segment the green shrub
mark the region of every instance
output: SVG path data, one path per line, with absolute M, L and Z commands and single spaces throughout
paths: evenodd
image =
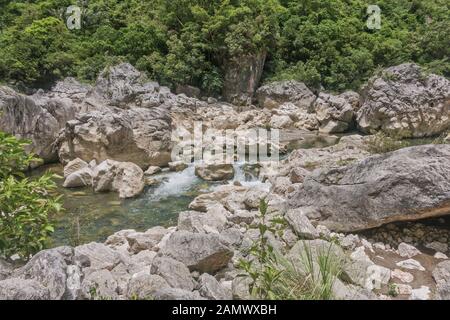
M 260 210 L 258 227 L 259 233 L 258 239 L 253 244 L 248 253 L 255 259 L 240 260 L 239 267 L 246 272 L 247 275 L 251 277 L 252 283 L 250 286 L 250 294 L 257 299 L 277 299 L 277 296 L 273 290 L 275 283 L 284 271 L 278 267 L 278 256 L 271 245 L 268 242 L 267 234 L 270 232 L 275 233 L 278 226 L 282 225 L 283 221 L 275 219 L 271 221 L 267 221 L 267 204 L 264 200 L 260 200 Z
M 303 81 L 311 87 L 335 91 L 358 88 L 378 69 L 406 62 L 417 62 L 434 73 L 450 76 L 449 45 L 450 29 L 448 0 L 408 1 L 378 0 L 382 15 L 381 30 L 369 30 L 366 25 L 367 17 L 366 9 L 371 2 L 364 0 L 307 1 L 289 0 L 160 0 L 146 1 L 124 0 L 101 0 L 77 1 L 83 12 L 81 30 L 68 30 L 65 25 L 65 8 L 77 2 L 66 0 L 16 1 L 0 1 L 0 79 L 10 83 L 36 86 L 67 76 L 77 76 L 90 81 L 111 61 L 119 57 L 137 66 L 163 85 L 189 84 L 199 87 L 208 93 L 219 93 L 223 85 L 226 60 L 248 54 L 266 52 L 267 57 L 263 75 L 264 81 L 291 79 Z
M 334 299 L 332 289 L 335 282 L 342 272 L 343 262 L 332 250 L 333 244 L 326 246 L 313 249 L 305 242 L 304 242 L 298 259 L 299 263 L 295 263 L 284 258 L 280 259 L 280 263 L 283 267 L 284 272 L 275 285 L 274 291 L 279 298 L 284 300 L 288 299 L 295 300 L 329 300 Z
M 240 276 L 249 276 L 252 281 L 249 294 L 256 299 L 287 300 L 327 300 L 333 298 L 332 289 L 334 282 L 340 274 L 342 269 L 342 263 L 332 251 L 332 244 L 327 248 L 315 248 L 314 250 L 303 242 L 303 249 L 296 262 L 287 259 L 281 255 L 269 244 L 267 235 L 269 231 L 273 234 L 279 233 L 287 226 L 283 218 L 275 218 L 269 221 L 267 219 L 267 202 L 261 201 L 260 206 L 259 225 L 258 223 L 259 236 L 250 249 L 248 258 L 240 260 L 239 268 L 246 272 Z
M 23 170 L 28 168 L 29 164 L 38 159 L 26 154 L 23 148 L 27 143 L 4 133 L 0 133 L 0 256 L 7 258 L 17 253 L 22 259 L 27 259 L 33 254 L 45 248 L 49 236 L 54 230 L 48 219 L 48 215 L 61 210 L 60 198 L 54 195 L 56 186 L 52 179 L 53 175 L 47 174 L 34 181 L 24 177 Z
M 397 297 L 399 293 L 397 292 L 399 292 L 398 287 L 395 283 L 389 283 L 388 290 L 388 295 L 392 297 Z

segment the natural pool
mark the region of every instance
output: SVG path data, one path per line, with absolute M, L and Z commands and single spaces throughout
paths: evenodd
M 76 245 L 93 241 L 104 241 L 107 237 L 115 232 L 125 229 L 132 229 L 144 231 L 153 226 L 169 226 L 176 225 L 179 212 L 187 210 L 190 202 L 197 196 L 202 193 L 208 192 L 220 183 L 207 183 L 196 177 L 193 165 L 181 172 L 164 172 L 154 177 L 163 181 L 159 186 L 147 187 L 141 195 L 132 199 L 119 199 L 118 194 L 113 192 L 107 193 L 94 193 L 91 188 L 73 189 L 62 188 L 63 179 L 56 179 L 59 187 L 58 192 L 62 195 L 64 210 L 58 214 L 50 217 L 55 226 L 55 231 L 51 240 L 51 246 L 70 245 Z M 244 166 L 236 166 L 237 172 L 235 179 L 249 184 L 259 183 L 253 174 L 244 171 Z M 34 170 L 32 175 L 37 176 L 49 171 L 62 176 L 63 167 L 59 165 L 47 165 Z
M 55 226 L 55 231 L 51 239 L 51 246 L 70 245 L 77 245 L 93 241 L 102 242 L 111 234 L 124 229 L 134 229 L 140 231 L 144 231 L 154 226 L 171 226 L 176 225 L 179 212 L 187 210 L 190 202 L 197 196 L 202 193 L 208 192 L 220 183 L 208 183 L 195 176 L 194 167 L 190 167 L 181 172 L 164 172 L 154 177 L 163 182 L 157 186 L 147 187 L 141 195 L 132 199 L 123 200 L 119 198 L 117 193 L 94 193 L 91 188 L 75 189 L 67 189 L 62 187 L 63 179 L 56 179 L 59 187 L 58 193 L 62 195 L 64 211 L 54 216 L 50 217 Z M 281 140 L 287 144 L 287 149 L 323 147 L 337 143 L 338 137 L 293 131 L 283 133 Z M 243 184 L 261 184 L 250 167 L 244 164 L 235 164 L 235 180 Z M 63 169 L 62 165 L 56 164 L 41 167 L 32 171 L 32 176 L 38 176 L 47 171 L 55 173 L 62 176 Z

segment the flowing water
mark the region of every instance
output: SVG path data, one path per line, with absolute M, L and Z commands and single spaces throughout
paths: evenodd
M 141 195 L 135 198 L 125 200 L 119 199 L 117 193 L 94 193 L 91 188 L 75 189 L 66 189 L 62 187 L 62 179 L 57 180 L 58 186 L 58 192 L 62 195 L 65 211 L 50 217 L 55 226 L 55 232 L 52 237 L 52 246 L 69 245 L 77 245 L 93 241 L 102 242 L 110 235 L 120 230 L 129 229 L 144 231 L 154 226 L 160 225 L 166 227 L 176 225 L 179 212 L 187 210 L 190 202 L 200 194 L 209 192 L 220 184 L 233 182 L 214 183 L 206 182 L 195 176 L 194 166 L 190 166 L 182 172 L 163 172 L 153 177 L 163 182 L 157 186 L 147 187 Z M 322 147 L 336 143 L 337 139 L 316 135 L 298 136 L 286 135 L 285 139 L 289 144 L 288 149 Z M 235 174 L 233 181 L 238 181 L 245 186 L 251 186 L 260 185 L 265 188 L 269 187 L 258 180 L 253 166 L 243 163 L 234 164 Z M 59 165 L 49 165 L 38 168 L 32 172 L 32 176 L 38 176 L 49 170 L 62 176 L 63 167 Z
M 181 172 L 164 172 L 153 177 L 162 181 L 158 186 L 146 187 L 145 191 L 138 197 L 124 200 L 119 198 L 117 193 L 94 193 L 91 188 L 71 189 L 62 188 L 63 179 L 57 179 L 58 191 L 63 197 L 64 211 L 50 218 L 55 225 L 55 232 L 52 237 L 52 246 L 69 245 L 76 245 L 93 241 L 103 241 L 110 235 L 120 230 L 127 229 L 134 229 L 140 231 L 144 231 L 153 226 L 161 225 L 166 227 L 176 225 L 179 212 L 187 210 L 190 202 L 199 194 L 212 191 L 219 183 L 206 182 L 195 176 L 193 165 Z M 235 164 L 236 175 L 234 180 L 239 181 L 244 185 L 250 185 L 263 184 L 250 172 L 245 172 L 245 165 Z M 47 165 L 33 171 L 33 176 L 38 176 L 49 171 L 62 176 L 62 165 Z

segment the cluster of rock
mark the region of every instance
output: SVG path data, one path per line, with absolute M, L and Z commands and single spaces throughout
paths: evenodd
M 340 133 L 358 129 L 365 133 L 373 133 L 379 131 L 404 137 L 425 137 L 445 133 L 450 127 L 449 112 L 450 84 L 448 80 L 443 77 L 431 74 L 425 74 L 418 65 L 408 63 L 386 69 L 379 75 L 374 76 L 362 90 L 360 94 L 350 91 L 337 95 L 322 92 L 316 95 L 303 83 L 296 81 L 283 81 L 270 83 L 259 88 L 256 93 L 257 106 L 251 106 L 237 108 L 226 104 L 219 104 L 213 105 L 199 112 L 204 120 L 209 121 L 212 127 L 224 129 L 243 129 L 251 127 L 268 127 L 280 129 L 293 128 L 308 130 L 318 130 L 325 133 Z
M 5 299 L 191 299 L 249 299 L 250 278 L 236 276 L 243 272 L 236 268 L 240 258 L 253 259 L 247 252 L 259 235 L 257 226 L 260 221 L 258 210 L 261 198 L 268 203 L 268 219 L 280 216 L 287 221 L 288 227 L 280 232 L 267 234 L 269 244 L 283 256 L 301 269 L 301 252 L 311 247 L 314 253 L 327 249 L 342 262 L 342 273 L 333 286 L 333 297 L 339 299 L 389 299 L 393 297 L 415 299 L 448 299 L 449 273 L 448 246 L 434 242 L 427 247 L 435 253 L 432 257 L 407 243 L 410 239 L 404 237 L 397 247 L 369 236 L 370 242 L 362 236 L 332 232 L 327 227 L 334 231 L 352 231 L 372 227 L 375 220 L 379 222 L 405 219 L 390 209 L 394 204 L 422 201 L 428 206 L 423 210 L 403 209 L 412 211 L 403 214 L 419 215 L 422 211 L 424 218 L 444 207 L 439 201 L 447 203 L 445 191 L 435 198 L 427 198 L 425 190 L 419 198 L 419 186 L 437 192 L 440 187 L 447 190 L 448 156 L 449 148 L 445 145 L 430 145 L 407 148 L 381 156 L 368 156 L 363 148 L 364 138 L 355 136 L 344 139 L 337 145 L 320 149 L 298 150 L 280 166 L 277 175 L 267 176 L 272 185 L 270 190 L 232 185 L 223 185 L 212 192 L 198 196 L 189 206 L 190 211 L 180 212 L 177 227 L 168 228 L 156 227 L 144 232 L 124 230 L 109 237 L 105 244 L 93 243 L 73 248 L 67 247 L 53 249 L 37 253 L 25 266 L 15 269 L 2 261 L 0 271 L 0 298 Z M 68 164 L 65 169 L 66 182 L 80 175 L 80 184 L 90 180 L 93 186 L 102 185 L 121 186 L 116 182 L 132 175 L 119 171 L 123 164 L 108 160 L 98 165 L 77 159 Z M 340 199 L 332 197 L 333 191 L 328 193 L 336 205 L 327 206 L 319 188 L 331 190 L 335 184 L 341 182 L 344 189 L 352 184 L 345 173 L 355 171 L 359 179 L 355 184 L 381 185 L 377 190 L 383 191 L 385 186 L 391 185 L 407 191 L 401 193 L 392 188 L 396 201 L 392 203 L 380 192 L 370 192 L 371 196 L 362 195 L 355 190 L 340 194 Z M 428 177 L 436 171 L 441 173 L 441 179 L 430 179 L 417 184 L 419 177 L 404 173 L 403 167 L 411 168 L 408 161 L 414 161 L 413 167 Z M 371 205 L 382 218 L 377 218 L 357 210 L 361 196 L 375 203 Z M 302 206 L 306 198 L 302 194 L 312 182 L 324 184 L 307 196 L 318 195 L 312 203 L 318 207 Z M 159 173 L 160 167 L 150 167 L 148 174 Z M 323 182 L 318 177 L 325 172 L 330 178 Z M 363 174 L 365 166 L 372 172 L 367 176 Z M 134 165 L 141 177 L 143 170 Z M 82 172 L 90 172 L 84 179 Z M 116 169 L 102 170 L 103 166 Z M 93 172 L 103 172 L 99 177 Z M 315 162 L 315 168 L 311 168 L 311 162 Z M 340 223 L 347 219 L 349 224 Z M 172 164 L 173 171 L 178 164 Z
M 387 247 L 396 247 L 403 242 L 416 246 L 445 253 L 450 247 L 450 240 L 448 228 L 448 221 L 443 218 L 438 218 L 433 220 L 429 220 L 429 223 L 424 223 L 420 221 L 414 222 L 394 223 L 388 224 L 378 228 L 365 231 L 363 233 L 371 243 L 380 242 L 385 243 Z
M 396 250 L 381 243 L 372 244 L 361 236 L 331 232 L 324 225 L 313 225 L 301 209 L 290 209 L 284 197 L 260 188 L 225 185 L 210 193 L 198 196 L 190 205 L 190 211 L 180 212 L 177 226 L 169 228 L 155 227 L 143 232 L 132 230 L 122 230 L 109 237 L 105 243 L 91 243 L 75 247 L 62 247 L 41 251 L 25 265 L 17 268 L 0 260 L 0 299 L 214 299 L 251 299 L 249 291 L 251 279 L 237 268 L 240 258 L 253 259 L 249 250 L 259 236 L 258 225 L 261 221 L 258 212 L 260 198 L 268 203 L 268 218 L 281 217 L 287 221 L 287 226 L 280 232 L 266 234 L 267 240 L 277 253 L 283 256 L 301 272 L 307 272 L 301 258 L 308 249 L 316 260 L 321 252 L 329 252 L 338 261 L 342 271 L 332 286 L 333 297 L 337 299 L 389 299 L 396 295 L 400 298 L 419 299 L 449 298 L 448 293 L 450 266 L 447 256 L 441 252 L 430 258 L 411 245 L 402 242 Z M 433 266 L 432 272 L 425 270 L 430 268 L 430 262 Z
M 95 192 L 102 192 L 113 191 L 118 192 L 120 198 L 131 198 L 140 194 L 145 187 L 144 173 L 142 169 L 134 163 L 128 162 L 120 162 L 112 160 L 106 160 L 97 165 L 94 159 L 89 164 L 78 158 L 68 163 L 64 169 L 64 176 L 65 180 L 63 186 L 67 188 L 88 187 L 92 187 Z
M 28 151 L 32 152 L 45 161 L 50 162 L 58 160 L 57 152 L 53 149 L 53 144 L 57 137 L 60 130 L 64 127 L 66 122 L 73 119 L 76 113 L 76 109 L 69 99 L 56 99 L 45 97 L 41 91 L 30 97 L 16 93 L 15 91 L 7 87 L 0 87 L 0 130 L 16 135 L 18 138 L 31 140 L 32 144 Z
M 382 74 L 371 79 L 360 95 L 351 91 L 336 95 L 321 92 L 317 96 L 303 83 L 295 81 L 285 81 L 270 83 L 259 88 L 256 93 L 257 106 L 252 105 L 241 107 L 219 102 L 214 99 L 200 99 L 182 94 L 174 95 L 168 88 L 147 80 L 143 75 L 129 64 L 124 63 L 107 69 L 101 73 L 93 86 L 80 84 L 72 78 L 59 82 L 48 92 L 39 91 L 31 96 L 22 95 L 6 87 L 0 88 L 0 130 L 14 134 L 19 137 L 31 139 L 32 143 L 30 149 L 47 162 L 58 160 L 65 164 L 77 157 L 87 162 L 94 159 L 99 163 L 108 159 L 123 162 L 133 162 L 145 170 L 150 166 L 167 166 L 171 159 L 171 152 L 174 141 L 170 135 L 181 127 L 192 132 L 193 121 L 202 120 L 206 128 L 243 130 L 256 127 L 265 128 L 316 130 L 327 133 L 339 133 L 358 128 L 365 132 L 385 131 L 407 137 L 431 136 L 445 132 L 450 128 L 449 114 L 450 88 L 449 81 L 442 77 L 425 73 L 415 64 L 404 64 L 384 70 Z M 194 96 L 191 90 L 177 90 Z
M 261 198 L 268 202 L 268 218 L 281 217 L 287 221 L 287 227 L 279 233 L 267 232 L 268 243 L 281 255 L 301 269 L 299 258 L 308 247 L 317 259 L 320 250 L 329 249 L 342 263 L 342 273 L 333 285 L 333 297 L 340 299 L 387 299 L 394 295 L 411 299 L 450 298 L 450 264 L 447 257 L 449 237 L 442 236 L 428 243 L 433 256 L 412 246 L 415 240 L 404 237 L 395 243 L 382 233 L 367 236 L 350 234 L 394 222 L 450 215 L 450 146 L 434 144 L 407 148 L 381 155 L 371 155 L 366 148 L 367 136 L 353 135 L 344 137 L 332 147 L 296 150 L 280 163 L 262 163 L 258 175 L 270 184 L 270 190 L 223 184 L 212 192 L 200 195 L 189 206 L 189 211 L 180 212 L 177 226 L 170 228 L 155 227 L 145 232 L 123 230 L 109 237 L 104 244 L 96 243 L 46 250 L 36 254 L 25 266 L 17 267 L 0 260 L 0 299 L 232 299 L 249 299 L 250 278 L 236 276 L 242 273 L 237 267 L 240 258 L 254 259 L 247 251 L 258 238 L 259 206 Z M 316 95 L 302 83 L 294 81 L 277 82 L 263 86 L 255 93 L 259 106 L 239 107 L 209 99 L 200 99 L 184 95 L 199 96 L 194 88 L 178 88 L 176 96 L 167 88 L 146 80 L 141 73 L 127 63 L 104 70 L 94 86 L 83 85 L 70 78 L 56 84 L 51 91 L 25 96 L 5 87 L 0 87 L 0 129 L 32 140 L 31 150 L 48 162 L 58 160 L 64 164 L 64 187 L 91 187 L 95 192 L 115 191 L 122 198 L 135 197 L 165 166 L 174 172 L 186 169 L 186 163 L 170 159 L 173 146 L 172 132 L 182 129 L 192 133 L 193 120 L 202 120 L 206 128 L 243 130 L 256 127 L 293 128 L 333 133 L 358 128 L 364 132 L 383 131 L 407 137 L 420 137 L 443 133 L 450 128 L 449 111 L 450 81 L 435 75 L 424 75 L 416 65 L 408 64 L 390 68 L 372 79 L 362 93 L 348 92 L 338 95 L 323 93 Z M 196 165 L 195 174 L 207 181 L 230 180 L 235 174 L 233 165 L 213 162 Z M 248 72 L 249 80 L 259 78 L 258 72 Z M 250 93 L 255 88 L 239 88 L 241 92 Z M 245 95 L 230 98 L 240 100 L 249 98 Z M 215 138 L 205 143 L 218 142 Z

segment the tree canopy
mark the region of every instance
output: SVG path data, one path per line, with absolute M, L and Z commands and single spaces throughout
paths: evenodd
M 381 10 L 381 28 L 370 30 L 366 24 L 368 18 L 367 7 L 372 1 L 362 0 L 170 0 L 139 1 L 135 0 L 100 0 L 80 1 L 76 4 L 82 9 L 81 30 L 69 30 L 66 25 L 68 7 L 74 3 L 68 0 L 18 1 L 2 1 L 0 7 L 0 81 L 19 86 L 42 87 L 66 76 L 74 76 L 86 81 L 92 81 L 103 67 L 119 61 L 128 61 L 154 79 L 166 85 L 187 84 L 197 86 L 209 94 L 219 93 L 223 85 L 225 59 L 264 50 L 268 53 L 263 76 L 264 81 L 294 79 L 306 82 L 310 86 L 337 91 L 359 87 L 376 69 L 405 62 L 416 62 L 436 73 L 449 77 L 450 9 L 447 0 L 378 0 L 377 4 Z

